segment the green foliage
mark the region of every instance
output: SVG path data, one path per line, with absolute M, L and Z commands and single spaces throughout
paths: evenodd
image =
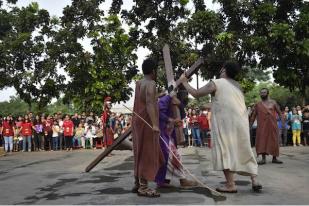
M 270 98 L 276 100 L 277 102 L 281 107 L 282 108 L 286 106 L 292 107 L 301 104 L 301 96 L 299 92 L 297 91 L 292 92 L 288 89 L 278 85 L 271 83 L 263 82 L 265 83 L 261 83 L 256 86 L 250 91 L 245 94 L 245 99 L 246 103 L 248 106 L 254 104 L 259 101 L 261 101 L 259 93 L 262 88 L 268 88 L 270 93 Z
M 198 99 L 193 99 L 189 98 L 189 102 L 187 107 L 193 108 L 197 108 L 201 109 L 206 106 L 209 105 L 210 99 L 210 97 L 209 96 L 205 96 L 203 97 L 202 97 Z
M 11 115 L 15 117 L 19 116 L 23 116 L 29 111 L 27 103 L 26 103 L 19 98 L 13 97 L 11 97 L 10 101 L 0 102 L 0 106 L 1 110 L 0 115 L 5 116 Z
M 62 20 L 63 26 L 59 33 L 58 40 L 59 48 L 66 47 L 70 48 L 60 51 L 63 56 L 61 59 L 65 71 L 67 71 L 71 79 L 65 92 L 64 102 L 73 102 L 75 107 L 82 110 L 89 111 L 94 111 L 98 112 L 102 110 L 103 101 L 106 96 L 111 96 L 113 102 L 125 101 L 129 99 L 133 89 L 128 86 L 137 72 L 136 65 L 137 56 L 135 53 L 136 45 L 122 27 L 120 19 L 116 14 L 112 14 L 106 17 L 100 16 L 104 13 L 98 7 L 101 2 L 95 1 L 73 1 L 72 5 L 65 8 Z M 83 47 L 77 42 L 84 37 L 90 38 L 93 53 L 85 51 Z M 94 10 L 89 13 L 83 13 L 90 8 Z M 78 30 L 79 32 L 70 33 L 73 31 Z M 88 24 L 82 24 L 83 21 Z
M 57 25 L 55 21 L 51 21 L 49 14 L 45 9 L 39 9 L 38 3 L 32 3 L 25 7 L 20 8 L 13 6 L 9 12 L 0 8 L 0 14 L 4 17 L 4 21 L 0 20 L 0 24 L 4 25 L 4 29 L 0 33 L 0 49 L 1 53 L 0 70 L 0 89 L 9 86 L 13 86 L 20 98 L 26 102 L 31 109 L 32 102 L 36 102 L 39 110 L 41 110 L 55 97 L 59 97 L 63 84 L 64 76 L 58 73 L 57 68 L 58 64 L 54 55 L 52 35 L 57 31 Z

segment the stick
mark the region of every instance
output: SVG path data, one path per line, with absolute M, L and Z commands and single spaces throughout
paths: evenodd
M 211 188 L 199 180 L 192 174 L 190 172 L 178 159 L 177 156 L 173 153 L 168 146 L 168 145 L 164 139 L 160 136 L 160 138 L 164 143 L 167 147 L 171 153 L 188 174 L 197 182 L 201 185 L 206 188 L 212 192 L 212 194 L 223 197 L 225 197 L 222 193 L 218 192 L 215 190 Z M 151 128 L 153 127 L 149 124 L 149 123 L 136 113 L 124 105 L 122 105 L 143 121 Z

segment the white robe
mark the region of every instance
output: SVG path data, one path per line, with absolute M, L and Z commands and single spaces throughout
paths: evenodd
M 228 169 L 233 172 L 243 175 L 257 175 L 257 170 L 258 166 L 251 147 L 250 142 L 249 123 L 247 110 L 242 91 L 226 79 L 222 78 L 220 79 L 212 80 L 216 86 L 215 96 L 213 98 L 211 111 L 212 111 L 211 121 L 212 125 L 212 131 L 211 129 L 213 144 L 212 153 L 214 168 L 214 170 L 221 170 Z

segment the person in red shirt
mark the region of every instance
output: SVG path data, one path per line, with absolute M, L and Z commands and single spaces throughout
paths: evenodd
M 21 128 L 20 130 L 23 137 L 23 150 L 21 151 L 25 152 L 26 150 L 27 142 L 28 144 L 28 152 L 31 152 L 32 135 L 32 129 L 34 129 L 34 128 L 31 121 L 30 120 L 28 115 L 25 115 L 25 117 L 23 123 L 21 124 Z
M 199 116 L 198 117 L 198 121 L 199 123 L 201 136 L 202 142 L 208 142 L 206 141 L 207 137 L 207 134 L 209 130 L 208 116 L 207 118 L 208 113 L 207 109 L 203 109 L 203 110 Z
M 72 150 L 72 141 L 74 129 L 74 124 L 71 120 L 69 115 L 67 115 L 66 114 L 65 119 L 63 122 L 63 130 L 65 142 L 67 150 L 67 151 Z
M 4 138 L 5 146 L 5 152 L 12 152 L 13 148 L 13 141 L 14 131 L 13 118 L 10 116 L 9 116 L 2 122 L 1 132 Z
M 50 116 L 48 114 L 47 119 L 45 119 L 43 118 L 42 120 L 44 136 L 44 149 L 46 150 L 50 149 L 48 150 L 53 150 L 52 145 L 53 147 L 52 142 L 52 128 L 53 122 Z
M 195 109 L 193 109 L 192 112 L 192 116 L 190 116 L 190 125 L 192 132 L 193 139 L 195 140 L 196 146 L 202 147 L 203 145 L 201 138 L 200 132 L 200 128 L 198 127 L 200 127 L 198 119 L 198 116 Z

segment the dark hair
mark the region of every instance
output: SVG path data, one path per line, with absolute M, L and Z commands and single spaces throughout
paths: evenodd
M 142 65 L 142 68 L 143 74 L 147 75 L 153 73 L 151 72 L 157 69 L 157 65 L 155 61 L 149 58 L 145 60 L 144 61 Z
M 223 68 L 225 69 L 227 76 L 233 79 L 237 78 L 236 77 L 240 72 L 241 68 L 239 64 L 237 62 L 233 61 L 228 61 L 224 63 Z
M 269 93 L 269 89 L 267 88 L 262 88 L 261 90 L 260 88 L 260 93 L 262 90 L 266 90 L 268 95 Z

